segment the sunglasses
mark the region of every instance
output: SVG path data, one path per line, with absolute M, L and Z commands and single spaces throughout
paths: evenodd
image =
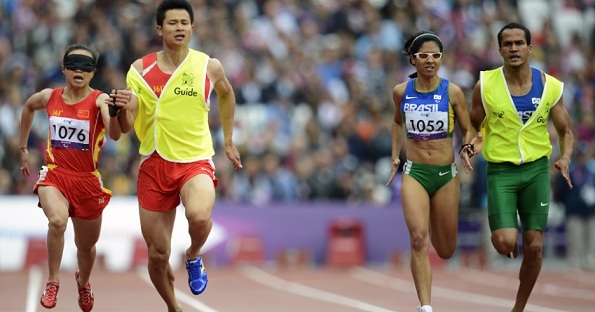
M 413 55 L 417 58 L 416 59 L 422 60 L 426 60 L 427 59 L 431 56 L 434 60 L 438 60 L 442 58 L 442 54 L 441 52 L 437 52 L 431 53 L 419 52 L 421 53 L 416 53 Z

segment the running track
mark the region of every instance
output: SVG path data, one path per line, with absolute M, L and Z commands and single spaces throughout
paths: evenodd
M 368 311 L 373 312 L 414 312 L 417 301 L 408 267 L 398 266 L 336 268 L 310 267 L 283 269 L 272 266 L 211 267 L 207 266 L 210 281 L 206 292 L 198 296 L 191 295 L 187 287 L 185 270 L 176 271 L 175 285 L 179 300 L 184 307 L 184 311 L 221 312 L 344 312 Z M 510 311 L 516 291 L 518 266 L 508 268 L 487 270 L 448 267 L 434 271 L 433 306 L 436 312 L 491 312 Z M 526 312 L 595 312 L 595 273 L 544 268 L 527 307 Z M 121 272 L 111 272 L 96 267 L 91 279 L 96 301 L 94 311 L 166 311 L 165 306 L 152 286 L 144 269 Z M 47 273 L 44 268 L 33 267 L 26 271 L 18 272 L 0 272 L 0 312 L 24 312 L 47 311 L 39 305 L 39 299 Z M 73 272 L 62 271 L 58 305 L 52 311 L 79 311 Z

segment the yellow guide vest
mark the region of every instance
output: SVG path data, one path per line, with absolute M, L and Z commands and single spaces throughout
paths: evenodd
M 139 154 L 147 156 L 157 151 L 163 159 L 174 162 L 190 162 L 203 159 L 210 159 L 214 154 L 213 144 L 208 122 L 208 113 L 211 105 L 205 100 L 209 97 L 205 92 L 206 74 L 209 57 L 204 53 L 190 49 L 189 53 L 186 58 L 175 71 L 165 85 L 159 98 L 158 98 L 139 72 L 131 65 L 126 78 L 127 84 L 138 99 L 138 111 L 134 127 L 140 142 Z M 211 92 L 209 87 L 206 92 Z
M 548 129 L 548 119 L 549 113 L 553 106 L 557 104 L 562 95 L 563 83 L 552 76 L 546 74 L 543 92 L 538 105 L 529 119 L 523 124 L 518 115 L 504 77 L 503 67 L 480 72 L 481 97 L 486 114 L 482 127 L 484 145 L 482 153 L 487 161 L 496 163 L 507 162 L 518 164 L 534 161 L 544 156 L 550 156 L 552 149 Z

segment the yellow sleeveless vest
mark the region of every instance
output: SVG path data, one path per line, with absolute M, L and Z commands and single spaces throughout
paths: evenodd
M 134 127 L 140 142 L 139 154 L 147 156 L 156 150 L 163 159 L 174 162 L 190 162 L 202 159 L 210 159 L 214 154 L 213 144 L 208 122 L 209 103 L 205 100 L 208 96 L 205 92 L 206 74 L 209 57 L 205 53 L 190 49 L 189 54 L 172 75 L 162 90 L 160 98 L 158 98 L 138 71 L 131 66 L 127 74 L 127 84 L 138 99 L 138 111 Z
M 486 115 L 482 125 L 484 145 L 482 153 L 487 161 L 496 163 L 507 162 L 518 164 L 535 161 L 540 158 L 551 154 L 552 148 L 547 127 L 548 123 L 549 112 L 562 96 L 563 83 L 555 78 L 546 74 L 544 89 L 538 105 L 535 111 L 524 125 L 518 115 L 505 81 L 503 67 L 480 72 L 481 95 Z

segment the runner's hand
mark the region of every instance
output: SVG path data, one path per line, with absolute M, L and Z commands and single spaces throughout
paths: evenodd
M 389 186 L 392 182 L 397 173 L 400 163 L 400 159 L 397 158 L 396 160 L 393 160 L 391 172 L 388 182 L 387 181 L 386 186 Z
M 20 160 L 21 164 L 21 171 L 24 176 L 28 176 L 30 173 L 28 166 L 28 151 L 26 147 L 19 147 Z
M 555 168 L 559 170 L 566 181 L 569 188 L 569 190 L 573 188 L 571 180 L 569 176 L 569 172 L 570 158 L 565 156 L 563 156 L 554 164 Z
M 474 151 L 473 147 L 468 145 L 464 145 L 466 146 L 463 146 L 459 153 L 459 155 L 461 162 L 462 163 L 466 174 L 469 174 L 473 169 L 472 164 L 471 166 L 470 158 L 475 154 Z
M 477 133 L 477 135 L 471 140 L 470 144 L 473 144 L 474 148 L 473 150 L 475 155 L 481 153 L 483 146 L 483 137 L 481 133 Z
M 240 155 L 237 149 L 234 144 L 230 144 L 225 146 L 225 151 L 228 158 L 232 163 L 233 164 L 234 170 L 238 170 L 244 167 L 242 166 L 241 161 Z

